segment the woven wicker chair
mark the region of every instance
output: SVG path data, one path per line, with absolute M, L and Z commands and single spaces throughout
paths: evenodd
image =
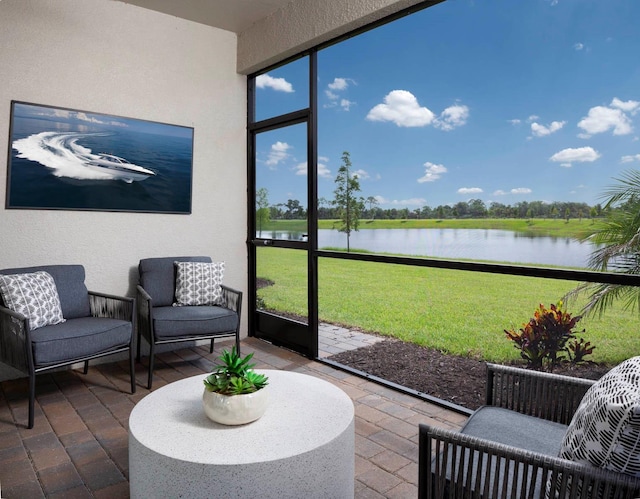
M 562 459 L 557 457 L 563 435 L 584 395 L 594 381 L 492 364 L 488 364 L 486 407 L 477 410 L 460 432 L 421 424 L 419 428 L 419 498 L 543 498 L 547 497 L 570 498 L 640 498 L 640 479 L 614 472 Z
M 137 302 L 138 312 L 138 361 L 140 361 L 140 337 L 144 337 L 150 346 L 147 389 L 152 389 L 155 350 L 157 345 L 200 340 L 210 340 L 210 353 L 213 352 L 215 339 L 223 337 L 235 337 L 237 351 L 240 352 L 240 322 L 242 299 L 242 292 L 221 285 L 224 304 L 219 306 L 210 306 L 206 305 L 174 307 L 176 283 L 176 273 L 173 262 L 196 262 L 211 263 L 211 258 L 206 256 L 189 256 L 187 257 L 167 257 L 142 259 L 139 263 L 139 284 L 137 288 L 138 298 Z
M 89 360 L 122 352 L 129 352 L 129 362 L 131 393 L 136 392 L 134 361 L 135 331 L 135 302 L 133 298 L 115 296 L 88 291 L 85 285 L 85 268 L 80 265 L 52 265 L 35 267 L 0 270 L 0 274 L 20 274 L 44 271 L 51 275 L 56 285 L 65 322 L 32 329 L 28 318 L 4 306 L 0 296 L 0 361 L 29 375 L 29 404 L 28 427 L 33 429 L 36 374 L 80 362 L 84 362 L 84 375 L 88 372 Z

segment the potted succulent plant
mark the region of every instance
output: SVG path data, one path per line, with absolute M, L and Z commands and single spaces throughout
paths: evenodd
M 227 425 L 236 425 L 245 424 L 256 420 L 262 416 L 266 410 L 268 402 L 268 391 L 266 387 L 268 383 L 268 377 L 253 370 L 254 364 L 250 364 L 253 353 L 241 358 L 234 345 L 231 352 L 224 349 L 220 358 L 221 362 L 204 380 L 203 406 L 206 414 L 212 421 Z

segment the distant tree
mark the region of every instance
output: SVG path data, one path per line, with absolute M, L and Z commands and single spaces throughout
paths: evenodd
M 347 238 L 347 252 L 350 252 L 350 238 L 351 232 L 358 230 L 360 214 L 364 206 L 363 199 L 356 195 L 360 190 L 358 176 L 351 173 L 351 164 L 349 152 L 345 151 L 342 156 L 342 164 L 339 169 L 335 182 L 337 186 L 334 192 L 335 197 L 333 203 L 337 208 L 339 213 L 340 223 L 338 231 L 346 233 Z
M 375 217 L 375 210 L 374 208 L 378 206 L 379 203 L 376 197 L 372 196 L 368 196 L 365 201 L 366 204 L 368 204 L 371 218 L 373 220 Z
M 265 188 L 260 188 L 256 193 L 256 219 L 258 227 L 258 231 L 261 232 L 263 224 L 269 223 L 270 217 L 270 213 L 268 197 L 268 190 Z
M 288 199 L 286 206 L 287 211 L 285 213 L 285 219 L 301 219 L 305 217 L 305 208 L 301 205 L 299 200 L 292 199 Z

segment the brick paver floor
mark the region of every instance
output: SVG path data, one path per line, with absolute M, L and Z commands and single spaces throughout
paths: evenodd
M 137 367 L 137 393 L 129 394 L 127 362 L 92 365 L 86 377 L 80 370 L 38 375 L 35 426 L 30 430 L 26 429 L 28 403 L 26 379 L 0 382 L 0 486 L 3 499 L 64 498 L 98 498 L 113 499 L 129 497 L 128 470 L 128 417 L 135 403 L 147 395 L 145 358 Z M 356 418 L 355 498 L 415 498 L 417 494 L 418 466 L 418 423 L 423 422 L 457 429 L 467 420 L 464 416 L 299 355 L 254 338 L 249 338 L 242 341 L 243 354 L 254 352 L 258 368 L 281 369 L 305 373 L 327 380 L 343 389 L 354 402 Z M 154 389 L 181 378 L 209 372 L 223 346 L 230 346 L 231 342 L 220 342 L 212 356 L 206 347 L 187 348 L 158 355 L 154 380 Z

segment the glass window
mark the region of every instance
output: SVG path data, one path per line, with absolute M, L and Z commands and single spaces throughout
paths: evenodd
M 256 109 L 255 116 L 256 122 L 309 107 L 309 57 L 304 57 L 295 61 L 257 76 L 256 81 Z
M 307 236 L 307 144 L 306 123 L 305 123 L 256 134 L 256 238 L 295 240 L 305 240 Z

